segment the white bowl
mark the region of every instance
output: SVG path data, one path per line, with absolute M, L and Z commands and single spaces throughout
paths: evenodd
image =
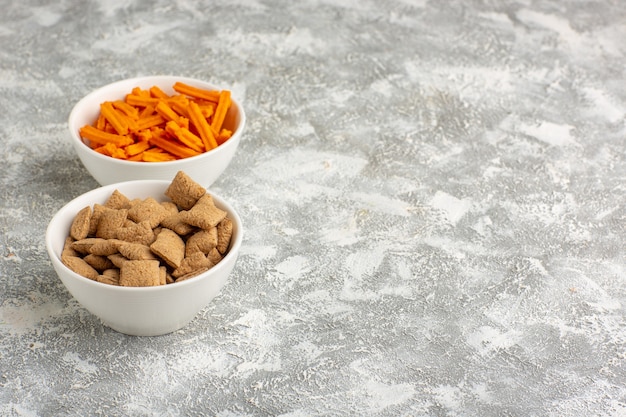
M 95 203 L 103 204 L 115 189 L 130 198 L 142 198 L 152 197 L 159 201 L 169 200 L 163 194 L 171 182 L 172 181 L 152 180 L 133 181 L 109 185 L 88 192 L 72 200 L 57 212 L 48 225 L 45 240 L 48 253 L 55 271 L 71 295 L 85 308 L 100 319 L 104 324 L 121 333 L 139 336 L 154 336 L 173 332 L 185 326 L 218 295 L 225 284 L 236 262 L 241 245 L 243 232 L 240 218 L 234 209 L 220 197 L 211 193 L 216 206 L 226 211 L 233 224 L 233 233 L 229 251 L 219 263 L 207 271 L 195 277 L 176 283 L 153 287 L 122 287 L 98 282 L 84 277 L 74 272 L 64 265 L 61 260 L 61 253 L 73 219 L 80 209 Z
M 100 185 L 106 185 L 126 181 L 148 179 L 158 179 L 171 180 L 177 172 L 182 170 L 203 186 L 208 187 L 220 176 L 230 163 L 239 144 L 245 126 L 246 118 L 243 108 L 237 100 L 231 97 L 232 103 L 223 126 L 233 132 L 231 138 L 217 148 L 193 157 L 168 162 L 139 162 L 116 159 L 99 153 L 93 150 L 83 142 L 79 134 L 79 129 L 85 125 L 94 123 L 100 111 L 100 104 L 105 101 L 122 99 L 135 87 L 146 89 L 156 85 L 169 95 L 174 93 L 172 86 L 178 81 L 200 88 L 216 90 L 220 88 L 199 80 L 175 76 L 150 76 L 123 80 L 107 85 L 92 92 L 79 101 L 72 110 L 69 116 L 69 127 L 72 144 L 84 166 Z

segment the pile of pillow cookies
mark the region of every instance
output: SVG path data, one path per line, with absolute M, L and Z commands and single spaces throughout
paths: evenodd
M 228 251 L 233 230 L 233 224 L 225 211 L 217 207 L 208 191 L 183 172 L 179 171 L 164 193 L 169 200 L 159 201 L 152 197 L 130 200 L 116 189 L 105 203 L 85 207 L 78 212 L 73 221 L 61 257 L 63 263 L 76 273 L 99 282 L 115 285 L 137 287 L 165 285 L 189 279 L 211 268 L 219 262 Z

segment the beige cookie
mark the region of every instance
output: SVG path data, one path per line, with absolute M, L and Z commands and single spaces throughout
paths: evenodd
M 173 268 L 178 268 L 184 257 L 185 249 L 185 243 L 180 236 L 170 229 L 162 228 L 155 241 L 155 242 L 150 245 L 151 250 Z
M 105 207 L 113 209 L 126 209 L 130 208 L 130 200 L 116 188 L 113 192 L 104 205 Z
M 190 278 L 192 278 L 203 273 L 204 272 L 205 272 L 210 269 L 208 268 L 203 268 L 189 273 L 178 278 L 177 278 L 175 282 L 181 282 Z
M 206 255 L 212 249 L 216 247 L 218 243 L 218 230 L 216 226 L 208 230 L 200 230 L 196 232 L 187 239 L 185 252 L 185 256 L 189 257 L 189 256 L 195 252 L 200 252 Z
M 177 205 L 171 201 L 164 201 L 162 202 L 161 203 L 162 207 L 167 211 L 168 215 L 178 214 L 179 210 Z
M 189 256 L 184 258 L 181 262 L 180 266 L 172 272 L 172 277 L 177 278 L 192 273 L 201 269 L 205 269 L 212 268 L 213 264 L 202 252 L 195 252 Z
M 112 268 L 110 269 L 105 269 L 98 277 L 98 281 L 107 284 L 116 285 L 120 285 L 120 272 L 119 268 Z
M 169 215 L 160 222 L 162 226 L 172 230 L 181 236 L 185 236 L 192 232 L 197 228 L 183 221 L 178 211 L 174 214 Z
M 117 238 L 117 232 L 125 223 L 128 213 L 128 209 L 113 209 L 105 208 L 105 209 L 100 216 L 96 233 L 96 237 L 107 239 Z
M 97 281 L 103 283 L 119 286 L 120 270 L 116 268 L 111 268 L 113 269 L 109 269 L 105 270 L 98 276 Z
M 156 237 L 148 219 L 139 223 L 135 223 L 134 221 L 128 220 L 122 228 L 118 229 L 117 234 L 117 239 L 134 243 L 140 243 L 146 245 L 153 243 Z
M 119 252 L 119 246 L 127 242 L 117 239 L 109 239 L 93 238 L 97 240 L 89 247 L 89 253 L 95 255 L 108 256 Z
M 99 271 L 103 271 L 114 267 L 114 264 L 106 256 L 90 254 L 83 258 L 85 262 L 86 262 L 95 269 Z
M 137 243 L 132 243 L 128 242 L 119 246 L 118 249 L 121 255 L 130 260 L 153 260 L 157 259 L 157 258 L 149 246 Z
M 73 257 L 69 256 L 64 259 L 63 262 L 67 267 L 76 273 L 89 279 L 96 280 L 99 275 L 98 271 L 91 266 L 86 261 L 79 257 Z
M 88 236 L 95 236 L 97 232 L 99 221 L 102 214 L 107 208 L 104 206 L 98 203 L 94 204 L 90 221 L 90 226 Z
M 68 236 L 65 241 L 63 249 L 61 255 L 62 262 L 64 258 L 70 256 L 75 256 L 73 257 L 79 256 L 79 252 L 78 252 L 73 248 L 72 247 L 74 240 L 72 237 Z
M 233 223 L 227 216 L 218 224 L 217 229 L 217 244 L 216 246 L 218 250 L 222 255 L 226 253 L 229 247 L 232 236 L 233 230 Z
M 80 240 L 85 238 L 89 235 L 90 227 L 90 223 L 92 214 L 92 210 L 90 206 L 87 206 L 80 210 L 77 214 L 73 220 L 70 230 L 70 236 L 76 240 Z
M 180 212 L 181 219 L 185 222 L 189 224 L 203 229 L 208 230 L 216 226 L 226 217 L 228 213 L 216 207 L 210 194 L 203 195 L 190 210 Z
M 181 208 L 187 210 L 194 206 L 195 203 L 206 193 L 206 189 L 192 179 L 185 173 L 183 171 L 179 171 L 166 190 L 165 195 L 170 198 L 173 202 Z
M 124 263 L 123 263 L 120 269 L 120 275 L 119 284 L 122 286 L 142 287 L 149 286 L 155 286 L 160 285 L 161 280 L 160 275 L 160 265 L 158 260 L 130 260 Z
M 160 223 L 168 214 L 167 210 L 158 202 L 153 197 L 149 197 L 132 206 L 128 211 L 128 217 L 136 223 L 140 223 L 144 221 L 148 221 L 151 228 L 157 227 Z
M 217 249 L 218 248 L 214 248 L 207 254 L 207 258 L 211 261 L 213 265 L 215 265 L 221 261 L 223 257 L 222 256 Z
M 121 268 L 122 265 L 130 259 L 127 258 L 120 253 L 116 253 L 108 256 L 106 257 L 114 264 L 116 268 Z
M 103 242 L 107 240 L 100 238 L 86 238 L 84 239 L 78 240 L 71 243 L 70 247 L 77 252 L 83 254 L 87 254 L 91 253 L 91 249 L 95 244 Z
M 167 280 L 168 274 L 167 267 L 163 266 L 160 266 L 159 271 L 159 284 L 162 285 L 166 285 L 168 280 L 168 278 Z

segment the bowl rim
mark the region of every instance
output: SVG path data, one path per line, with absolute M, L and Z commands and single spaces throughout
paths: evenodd
M 130 293 L 135 292 L 155 292 L 171 290 L 173 285 L 177 288 L 182 288 L 187 285 L 193 285 L 203 279 L 209 279 L 225 267 L 227 261 L 237 257 L 243 240 L 243 229 L 241 219 L 234 207 L 218 194 L 206 190 L 214 199 L 217 206 L 228 212 L 229 217 L 234 223 L 236 232 L 231 240 L 228 252 L 219 263 L 202 273 L 177 283 L 163 285 L 143 287 L 136 287 L 118 286 L 99 282 L 83 276 L 73 271 L 62 262 L 60 256 L 53 251 L 53 237 L 54 227 L 66 213 L 70 206 L 80 199 L 90 199 L 89 205 L 93 206 L 94 196 L 102 194 L 106 191 L 112 192 L 117 188 L 135 185 L 169 185 L 172 181 L 164 180 L 133 180 L 106 185 L 96 188 L 77 196 L 65 204 L 53 215 L 46 228 L 45 241 L 46 250 L 52 263 L 61 268 L 73 278 L 79 280 L 86 285 L 90 285 L 112 291 L 117 291 Z M 60 281 L 64 280 L 59 276 Z
M 165 161 L 149 162 L 124 160 L 107 156 L 93 150 L 82 141 L 79 134 L 71 128 L 80 107 L 84 102 L 108 89 L 124 84 L 129 84 L 143 82 L 153 79 L 168 80 L 171 82 L 179 81 L 189 83 L 203 84 L 212 88 L 219 89 L 217 85 L 196 78 L 170 75 L 151 75 L 123 79 L 101 86 L 89 92 L 73 105 L 67 119 L 67 124 L 71 139 L 75 146 L 80 146 L 86 150 L 91 156 L 102 160 L 123 165 L 136 166 L 144 166 L 148 164 L 151 166 L 172 166 L 181 165 L 188 161 L 200 159 L 203 157 L 208 157 L 233 146 L 237 146 L 246 124 L 246 116 L 245 111 L 239 100 L 231 95 L 231 100 L 237 107 L 238 113 L 240 120 L 238 127 L 232 134 L 231 138 L 222 144 L 213 149 L 191 157 L 170 161 Z

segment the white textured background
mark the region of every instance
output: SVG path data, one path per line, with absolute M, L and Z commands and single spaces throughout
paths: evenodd
M 532 0 L 502 1 L 353 0 L 253 1 L 0 1 L 0 230 L 0 415 L 7 416 L 319 416 L 626 416 L 626 3 L 620 1 Z M 48 220 L 65 202 L 97 186 L 70 148 L 66 119 L 74 103 L 90 90 L 118 79 L 153 74 L 193 76 L 230 88 L 247 109 L 248 123 L 243 142 L 228 171 L 211 187 L 239 210 L 245 225 L 244 248 L 231 279 L 220 296 L 184 330 L 158 338 L 131 338 L 108 329 L 71 299 L 48 262 L 43 239 Z

